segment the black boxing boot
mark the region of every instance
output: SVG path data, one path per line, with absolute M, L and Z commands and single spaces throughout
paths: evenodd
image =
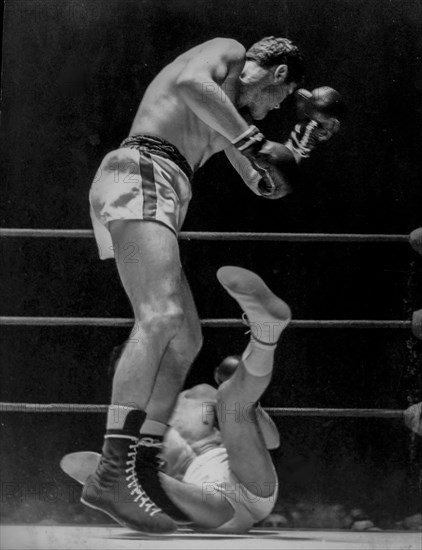
M 180 523 L 191 523 L 191 521 L 169 498 L 160 483 L 157 474 L 158 471 L 165 471 L 165 463 L 160 457 L 163 447 L 163 437 L 154 435 L 141 434 L 138 444 L 138 450 L 136 460 L 136 470 L 139 481 L 147 493 L 151 498 L 162 510 L 176 521 Z
M 140 483 L 137 476 L 135 464 L 138 450 L 139 432 L 146 416 L 144 410 L 132 409 L 126 415 L 122 429 L 107 430 L 104 441 L 101 458 L 96 472 L 87 479 L 82 492 L 81 502 L 91 508 L 104 512 L 122 525 L 146 533 L 171 533 L 177 529 L 176 523 L 153 501 Z M 158 484 L 158 472 L 155 470 L 155 477 Z

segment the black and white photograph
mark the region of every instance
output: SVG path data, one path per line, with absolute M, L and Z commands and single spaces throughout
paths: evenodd
M 4 550 L 246 550 L 422 550 L 422 2 L 416 0 L 64 0 L 4 0 L 0 133 L 2 197 L 0 209 L 1 281 L 0 410 L 0 547 Z

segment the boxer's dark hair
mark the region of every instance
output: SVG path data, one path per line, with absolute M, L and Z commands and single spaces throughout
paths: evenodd
M 295 82 L 299 84 L 303 81 L 305 69 L 302 55 L 298 48 L 293 42 L 286 38 L 277 38 L 273 36 L 269 36 L 264 38 L 252 45 L 246 53 L 246 58 L 254 61 L 265 68 L 277 65 L 284 64 L 288 66 L 288 74 L 285 82 Z
M 219 378 L 220 382 L 229 379 L 234 373 L 238 365 L 241 360 L 241 355 L 231 355 L 222 360 L 220 364 L 215 368 L 214 373 L 214 379 Z

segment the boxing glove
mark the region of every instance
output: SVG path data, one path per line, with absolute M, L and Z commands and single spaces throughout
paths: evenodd
M 266 173 L 262 175 L 261 179 L 258 183 L 258 188 L 262 196 L 272 199 L 280 198 L 291 192 L 297 177 L 297 164 L 293 154 L 285 145 L 267 140 L 266 139 L 254 157 L 251 156 L 251 162 L 264 169 Z
M 291 150 L 297 161 L 309 157 L 312 150 L 316 148 L 319 144 L 327 141 L 340 130 L 340 122 L 345 113 L 345 106 L 340 94 L 332 88 L 326 86 L 314 89 L 312 92 L 304 89 L 299 89 L 296 93 L 300 121 L 291 133 L 285 147 Z
M 291 192 L 295 177 L 295 173 L 297 166 L 294 156 L 290 150 L 285 146 L 279 143 L 271 141 L 265 139 L 264 135 L 254 126 L 250 126 L 247 131 L 237 138 L 232 143 L 243 155 L 247 157 L 251 164 L 261 177 L 258 183 L 258 189 L 262 197 L 273 199 L 280 198 Z

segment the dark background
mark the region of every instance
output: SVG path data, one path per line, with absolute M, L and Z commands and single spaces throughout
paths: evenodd
M 302 47 L 307 63 L 307 89 L 327 84 L 339 90 L 348 103 L 349 115 L 340 135 L 304 165 L 298 192 L 279 201 L 266 201 L 251 194 L 221 153 L 195 174 L 193 201 L 183 230 L 306 232 L 407 233 L 421 224 L 422 186 L 422 4 L 417 0 L 260 0 L 224 1 L 95 0 L 7 0 L 5 10 L 2 113 L 2 227 L 90 228 L 87 191 L 102 157 L 126 136 L 144 90 L 156 73 L 182 51 L 216 35 L 235 38 L 246 46 L 266 35 L 288 36 Z M 215 271 L 226 262 L 255 270 L 290 304 L 296 319 L 409 319 L 412 311 L 422 306 L 420 257 L 404 244 L 260 243 L 181 242 L 184 265 L 202 318 L 239 316 L 237 306 L 216 283 Z M 363 507 L 376 518 L 401 518 L 417 511 L 420 444 L 398 420 L 278 419 L 283 446 L 274 454 L 281 481 L 280 504 L 305 500 Z M 267 406 L 404 408 L 421 399 L 421 345 L 405 330 L 305 330 L 287 329 L 276 357 L 274 381 L 262 401 Z M 1 315 L 131 317 L 130 306 L 121 288 L 113 262 L 99 262 L 94 240 L 58 239 L 3 239 Z M 126 329 L 94 328 L 2 327 L 0 400 L 4 401 L 106 403 L 110 395 L 109 353 L 128 336 Z M 104 423 L 102 415 L 32 415 L 4 413 L 2 419 L 3 516 L 11 521 L 67 520 L 68 500 L 79 514 L 78 491 L 59 470 L 58 461 L 65 452 L 100 448 Z M 241 352 L 246 340 L 241 330 L 205 329 L 205 345 L 186 383 L 212 382 L 212 369 L 226 354 Z M 296 119 L 291 98 L 259 125 L 270 139 L 285 140 Z

